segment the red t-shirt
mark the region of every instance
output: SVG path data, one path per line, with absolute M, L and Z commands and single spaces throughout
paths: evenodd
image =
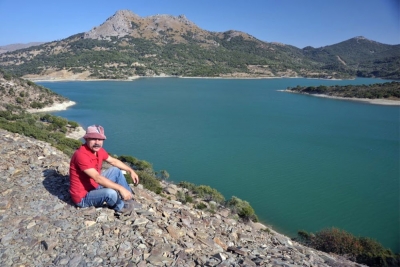
M 78 148 L 75 152 L 72 157 L 70 163 L 70 186 L 69 190 L 72 200 L 75 204 L 80 203 L 83 197 L 85 197 L 88 192 L 97 188 L 98 184 L 89 176 L 83 171 L 92 168 L 96 169 L 100 174 L 101 172 L 102 164 L 109 156 L 105 149 L 101 148 L 97 153 L 97 157 L 85 144 Z

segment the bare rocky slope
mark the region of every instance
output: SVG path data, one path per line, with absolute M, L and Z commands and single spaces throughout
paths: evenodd
M 96 208 L 78 209 L 71 202 L 68 191 L 69 182 L 68 175 L 69 158 L 61 152 L 44 142 L 16 134 L 0 129 L 0 256 L 1 266 L 190 266 L 312 266 L 362 266 L 335 255 L 324 253 L 301 245 L 280 234 L 257 223 L 242 223 L 232 218 L 228 209 L 220 207 L 216 213 L 210 213 L 195 209 L 172 199 L 178 190 L 182 190 L 171 184 L 163 183 L 163 191 L 168 197 L 162 197 L 139 186 L 133 187 L 136 202 L 134 213 L 124 216 L 117 216 L 109 208 Z

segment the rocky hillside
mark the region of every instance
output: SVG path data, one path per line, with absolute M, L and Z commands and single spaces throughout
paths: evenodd
M 59 103 L 65 102 L 69 100 L 62 96 L 57 94 L 50 90 L 44 87 L 36 85 L 36 84 L 28 80 L 22 79 L 6 73 L 0 69 L 0 110 L 27 109 L 38 109 L 49 106 Z
M 231 218 L 230 211 L 221 207 L 213 214 L 192 208 L 172 199 L 178 190 L 182 190 L 171 184 L 163 183 L 164 198 L 144 189 L 140 186 L 134 187 L 136 207 L 132 214 L 120 217 L 108 208 L 96 208 L 78 209 L 71 202 L 68 191 L 69 182 L 68 175 L 69 158 L 49 144 L 0 129 L 0 183 L 0 242 L 1 266 L 185 266 L 350 266 L 363 266 L 346 260 L 338 256 L 321 252 L 305 247 L 274 231 L 260 224 L 251 223 L 245 224 Z
M 356 38 L 334 45 L 321 48 L 308 47 L 303 49 L 284 44 L 264 42 L 246 33 L 237 31 L 211 32 L 200 28 L 184 16 L 157 15 L 146 17 L 141 17 L 128 10 L 120 10 L 103 23 L 87 32 L 74 35 L 59 41 L 49 42 L 42 45 L 0 54 L 0 66 L 17 75 L 32 79 L 128 79 L 135 76 L 164 76 L 249 77 L 293 77 L 298 76 L 320 78 L 346 78 L 358 76 L 394 79 L 400 78 L 399 62 L 400 58 L 400 46 L 386 45 L 364 39 Z M 362 54 L 358 51 L 369 51 Z M 359 46 L 353 46 L 355 41 Z

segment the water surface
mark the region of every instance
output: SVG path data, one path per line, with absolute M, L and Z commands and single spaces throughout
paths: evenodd
M 359 102 L 321 98 L 277 91 L 291 86 L 302 85 L 366 84 L 385 81 L 376 79 L 360 79 L 344 81 L 301 79 L 276 79 L 244 80 L 210 79 L 146 78 L 128 82 L 42 82 L 41 84 L 77 102 L 75 106 L 56 114 L 78 122 L 85 127 L 94 123 L 104 125 L 107 137 L 105 149 L 119 155 L 127 154 L 151 162 L 155 170 L 167 170 L 170 174 L 170 179 L 176 182 L 183 181 L 209 185 L 224 194 L 227 199 L 236 196 L 249 202 L 255 210 L 260 220 L 276 230 L 293 237 L 301 229 L 314 232 L 327 227 L 338 227 L 359 236 L 367 236 L 376 239 L 394 251 L 399 251 L 399 107 L 375 105 Z

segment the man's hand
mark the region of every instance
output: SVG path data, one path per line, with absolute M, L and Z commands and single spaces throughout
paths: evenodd
M 131 192 L 125 188 L 123 186 L 119 191 L 120 194 L 123 200 L 129 200 L 133 198 L 132 192 Z
M 139 178 L 135 171 L 132 170 L 132 168 L 129 172 L 133 182 L 135 183 L 133 184 L 138 184 L 139 182 Z

